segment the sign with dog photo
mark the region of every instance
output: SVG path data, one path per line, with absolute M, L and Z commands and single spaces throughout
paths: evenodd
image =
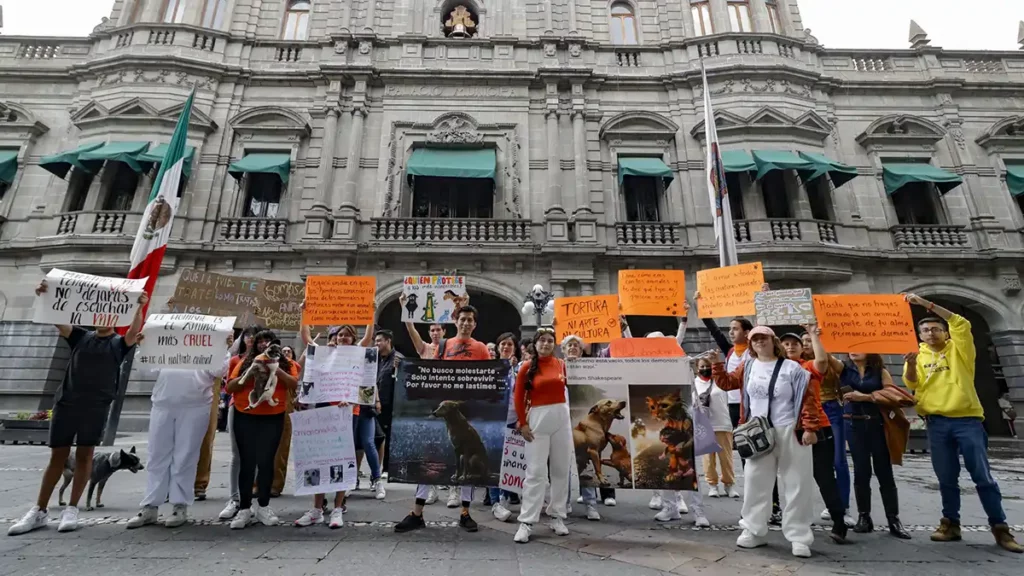
M 350 406 L 342 407 L 329 406 L 311 410 L 297 411 L 290 414 L 292 426 L 292 457 L 295 474 L 295 495 L 325 494 L 356 489 L 357 472 L 352 424 L 352 410 Z
M 389 463 L 389 482 L 438 485 L 498 486 L 507 413 L 508 362 L 502 361 L 450 361 L 405 359 L 399 365 L 394 394 L 394 406 Z
M 46 276 L 47 290 L 35 297 L 33 323 L 44 324 L 116 328 L 130 325 L 139 306 L 138 301 L 143 292 L 147 278 L 132 280 L 120 278 L 111 278 L 63 270 L 54 268 Z
M 228 347 L 227 338 L 232 335 L 235 317 L 224 317 L 189 314 L 152 314 L 147 318 L 143 333 L 145 337 L 140 344 L 136 358 L 140 364 L 151 369 L 171 368 L 204 370 L 217 369 L 221 366 Z
M 373 404 L 376 400 L 376 385 L 378 348 L 374 347 L 365 348 L 356 346 L 309 346 L 307 350 L 306 365 L 298 396 L 298 402 L 309 405 L 322 403 L 341 402 L 356 404 Z
M 644 358 L 588 358 L 567 362 L 570 414 L 576 463 L 581 487 L 599 487 L 668 490 L 697 490 L 693 444 L 693 424 L 690 412 L 691 387 L 694 378 L 686 358 Z
M 466 285 L 464 276 L 425 276 L 406 276 L 403 281 L 401 318 L 403 322 L 424 323 L 428 324 L 439 323 L 455 323 L 453 316 L 457 299 L 466 296 Z

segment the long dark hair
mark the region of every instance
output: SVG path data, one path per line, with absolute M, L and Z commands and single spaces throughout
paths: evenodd
M 511 339 L 514 349 L 513 352 L 513 358 L 518 357 L 519 347 L 516 337 L 512 332 L 506 332 L 499 335 L 494 342 L 496 349 L 503 341 Z
M 866 354 L 865 361 L 866 368 L 873 371 L 876 371 L 880 374 L 885 368 L 884 360 L 880 354 Z
M 535 337 L 533 342 L 529 345 L 529 349 L 533 357 L 527 370 L 526 379 L 524 386 L 527 391 L 532 391 L 534 379 L 539 369 L 539 361 L 540 357 L 536 348 L 536 344 L 540 338 L 546 336 L 552 338 L 554 341 L 554 334 L 551 332 L 541 332 Z
M 238 356 L 245 356 L 248 351 L 245 341 L 245 336 L 247 335 L 254 336 L 262 330 L 258 325 L 252 325 L 242 330 L 239 336 L 239 340 Z
M 253 346 L 247 351 L 238 374 L 243 375 L 250 368 L 256 356 L 259 356 L 258 345 L 258 341 L 265 340 L 269 343 L 274 343 L 277 339 L 276 334 L 270 330 L 263 330 L 256 333 L 253 337 Z M 290 372 L 292 362 L 282 355 L 278 365 L 286 372 Z

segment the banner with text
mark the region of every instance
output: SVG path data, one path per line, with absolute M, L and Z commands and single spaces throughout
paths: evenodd
M 554 316 L 557 342 L 561 342 L 566 335 L 575 335 L 583 339 L 587 344 L 606 343 L 622 336 L 619 318 L 619 304 L 617 295 L 600 295 L 576 297 L 556 298 Z
M 803 325 L 815 322 L 815 316 L 811 290 L 807 288 L 794 289 L 761 291 L 755 293 L 754 298 L 757 320 L 756 324 L 768 326 L 795 325 Z
M 304 324 L 315 325 L 338 325 L 342 324 L 367 325 L 374 322 L 374 298 L 376 290 L 376 278 L 371 276 L 308 276 L 306 282 L 306 305 L 303 317 Z
M 747 316 L 755 314 L 754 295 L 762 289 L 764 282 L 763 270 L 760 262 L 697 271 L 697 289 L 701 297 L 697 305 L 700 318 L 718 318 L 740 316 Z
M 376 386 L 378 350 L 375 346 L 366 348 L 355 346 L 308 346 L 305 369 L 298 396 L 298 402 L 309 405 L 332 402 L 345 402 L 355 404 L 374 404 L 377 398 Z
M 235 317 L 224 317 L 187 314 L 152 314 L 147 318 L 143 333 L 145 337 L 140 344 L 136 358 L 140 364 L 151 369 L 169 368 L 207 370 L 220 368 L 229 345 L 227 338 L 233 334 Z
M 116 328 L 130 325 L 139 306 L 138 301 L 143 292 L 147 278 L 131 280 L 120 278 L 109 278 L 53 268 L 46 276 L 47 290 L 35 297 L 33 323 L 46 324 Z
M 405 303 L 402 307 L 401 316 L 403 322 L 424 323 L 454 323 L 453 313 L 455 309 L 456 299 L 466 295 L 465 277 L 461 276 L 425 276 L 405 276 L 403 283 L 403 294 Z
M 621 305 L 621 313 L 627 315 L 641 315 L 678 317 L 684 315 L 686 307 L 685 274 L 682 270 L 620 270 L 618 274 L 618 295 Z
M 813 299 L 818 324 L 821 329 L 821 342 L 829 353 L 853 352 L 901 355 L 919 350 L 911 308 L 901 294 L 886 295 L 815 295 Z
M 301 303 L 304 297 L 305 284 L 298 282 L 291 282 L 225 275 L 189 269 L 180 272 L 171 308 L 171 312 L 236 317 L 236 328 L 257 324 L 275 330 L 299 330 L 301 317 Z
M 292 434 L 291 450 L 295 477 L 295 495 L 326 494 L 342 491 L 355 490 L 358 472 L 356 463 L 352 424 L 352 410 L 350 406 L 344 407 L 330 406 L 316 409 L 291 412 Z

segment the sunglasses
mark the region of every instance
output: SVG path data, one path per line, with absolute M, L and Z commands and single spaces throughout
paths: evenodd
M 537 329 L 536 333 L 538 336 L 542 334 L 548 334 L 553 336 L 556 332 L 552 326 L 542 326 Z

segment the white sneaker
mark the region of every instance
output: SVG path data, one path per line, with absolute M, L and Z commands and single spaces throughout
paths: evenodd
M 656 514 L 654 519 L 659 522 L 668 522 L 682 519 L 681 516 L 677 508 L 670 506 L 666 506 Z
M 339 507 L 335 507 L 331 513 L 329 522 L 328 526 L 332 529 L 337 529 L 343 527 L 344 524 L 343 519 L 343 510 Z
M 601 517 L 595 505 L 589 504 L 586 507 L 586 511 L 587 519 L 593 521 L 600 521 Z
M 235 517 L 239 510 L 238 502 L 230 499 L 224 508 L 219 514 L 219 519 L 223 520 L 227 520 L 231 519 Z
M 436 487 L 432 486 L 429 489 L 427 498 L 425 500 L 425 505 L 430 505 L 436 503 L 438 499 L 438 495 Z
M 294 525 L 297 527 L 307 527 L 316 524 L 324 523 L 324 514 L 322 509 L 317 508 L 315 509 L 311 509 L 304 513 L 299 519 L 295 520 Z
M 661 510 L 663 505 L 663 500 L 660 491 L 656 491 L 652 497 L 649 503 L 649 508 L 653 510 Z
M 824 521 L 831 521 L 832 519 L 829 510 L 826 509 L 822 511 L 820 515 L 820 519 Z
M 844 522 L 847 527 L 850 528 L 855 527 L 856 523 L 855 519 L 851 516 L 849 515 L 845 515 L 844 518 Z
M 512 514 L 511 510 L 508 510 L 500 501 L 492 505 L 492 513 L 495 518 L 500 522 L 504 522 L 508 521 Z
M 584 502 L 584 498 L 581 494 L 576 500 L 576 503 L 581 504 Z
M 615 507 L 617 503 L 615 498 L 609 497 L 610 498 L 605 498 L 603 504 L 608 507 Z
M 46 527 L 49 520 L 48 512 L 45 510 L 41 510 L 37 505 L 30 510 L 20 520 L 9 528 L 8 532 L 8 536 L 14 536 L 24 534 L 40 528 Z
M 520 523 L 517 531 L 514 537 L 514 542 L 519 543 L 528 543 L 530 537 L 532 533 L 532 527 L 528 524 Z
M 164 526 L 167 528 L 176 528 L 185 524 L 188 519 L 188 507 L 183 504 L 177 504 L 173 506 L 172 513 L 164 522 Z
M 66 506 L 62 512 L 58 527 L 58 532 L 68 532 L 76 530 L 79 525 L 79 509 L 74 506 Z
M 716 485 L 711 485 L 708 490 L 708 494 L 707 492 L 708 497 L 713 498 L 717 498 L 719 497 L 719 493 L 718 486 Z
M 562 519 L 558 518 L 552 518 L 549 525 L 556 535 L 561 536 L 565 536 L 569 534 L 569 530 L 565 525 Z
M 684 500 L 682 492 L 676 494 L 678 512 L 681 514 L 688 514 L 689 510 Z
M 257 503 L 255 513 L 255 519 L 265 526 L 276 526 L 279 522 L 279 518 L 270 506 L 261 507 Z
M 236 530 L 245 528 L 253 522 L 253 513 L 251 509 L 240 509 L 236 513 L 230 524 L 230 529 Z
M 751 549 L 764 546 L 768 543 L 764 539 L 756 537 L 754 534 L 749 531 L 744 529 L 740 536 L 737 538 L 736 545 L 741 548 Z
M 702 515 L 696 515 L 694 523 L 696 527 L 705 528 L 710 527 L 710 523 L 706 516 Z
M 448 494 L 446 506 L 451 509 L 458 508 L 461 504 L 461 500 L 459 491 L 459 487 L 451 487 Z
M 740 498 L 740 493 L 735 489 L 734 485 L 727 485 L 725 487 L 727 491 L 728 497 L 733 498 Z
M 375 498 L 378 500 L 384 500 L 386 497 L 386 489 L 383 480 L 378 479 L 374 486 L 375 494 Z
M 799 543 L 792 543 L 791 549 L 793 556 L 797 557 L 806 558 L 810 558 L 812 554 L 810 549 L 807 545 Z

